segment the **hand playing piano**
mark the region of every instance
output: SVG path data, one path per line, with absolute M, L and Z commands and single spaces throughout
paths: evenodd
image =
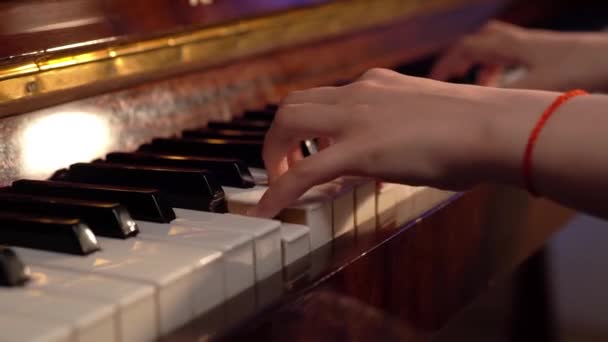
M 341 87 L 325 87 L 291 93 L 283 102 L 267 135 L 263 154 L 270 180 L 270 187 L 258 205 L 250 214 L 255 216 L 272 217 L 285 207 L 293 203 L 306 191 L 315 185 L 331 181 L 340 176 L 360 176 L 413 185 L 425 185 L 452 190 L 465 189 L 481 181 L 486 181 L 489 173 L 496 177 L 494 155 L 494 124 L 517 126 L 524 129 L 514 129 L 507 139 L 508 149 L 500 148 L 503 157 L 518 160 L 532 122 L 536 117 L 529 112 L 539 113 L 555 98 L 551 93 L 502 89 L 450 84 L 427 79 L 408 77 L 388 70 L 373 69 L 351 84 Z M 332 143 L 316 154 L 303 159 L 298 153 L 299 141 L 319 137 Z M 510 121 L 503 124 L 502 119 Z
M 478 32 L 466 37 L 453 47 L 439 60 L 431 74 L 432 78 L 444 81 L 456 77 L 461 77 L 468 73 L 474 66 L 480 66 L 477 82 L 482 85 L 515 88 L 559 90 L 563 91 L 576 88 L 591 90 L 606 90 L 608 86 L 608 64 L 606 60 L 608 53 L 608 33 L 562 33 L 550 31 L 526 29 L 500 22 L 491 22 Z

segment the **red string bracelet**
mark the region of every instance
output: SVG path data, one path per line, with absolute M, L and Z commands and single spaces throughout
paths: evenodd
M 527 190 L 534 196 L 538 196 L 537 192 L 532 179 L 532 156 L 536 142 L 538 139 L 541 132 L 549 118 L 564 104 L 575 97 L 589 94 L 583 90 L 572 90 L 561 95 L 552 103 L 542 115 L 534 127 L 527 144 L 524 156 L 522 169 L 524 184 Z

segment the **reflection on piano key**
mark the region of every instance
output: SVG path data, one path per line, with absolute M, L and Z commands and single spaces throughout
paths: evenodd
M 262 157 L 262 153 L 263 143 L 259 141 L 253 141 L 226 139 L 154 139 L 152 143 L 143 145 L 140 147 L 139 151 L 159 153 L 163 153 L 209 157 L 233 158 L 241 160 L 245 162 L 250 166 L 263 168 L 264 164 Z
M 137 235 L 139 231 L 135 222 L 130 216 L 129 212 L 120 203 L 101 202 L 37 196 L 0 192 L 0 208 L 4 211 L 20 212 L 28 214 L 40 215 L 44 215 L 48 217 L 72 217 L 80 219 L 90 227 L 96 235 L 118 238 L 126 238 Z
M 27 264 L 54 267 L 73 271 L 88 272 L 98 275 L 107 276 L 146 283 L 155 286 L 156 305 L 159 312 L 158 331 L 163 335 L 186 323 L 196 315 L 206 311 L 220 304 L 224 299 L 223 265 L 221 252 L 212 251 L 183 245 L 177 245 L 155 241 L 150 241 L 140 238 L 125 240 L 117 240 L 100 238 L 100 244 L 104 246 L 101 252 L 86 257 L 76 258 L 62 254 L 22 248 L 16 250 Z
M 184 131 L 181 136 L 185 138 L 200 139 L 235 139 L 240 140 L 263 141 L 265 137 L 265 132 L 255 131 L 229 130 L 227 129 L 212 129 L 206 127 L 197 129 Z
M 126 206 L 129 212 L 134 219 L 144 220 L 156 222 L 169 222 L 175 218 L 175 214 L 169 205 L 166 203 L 158 190 L 115 186 L 56 181 L 19 180 L 13 183 L 8 191 L 16 193 L 21 193 L 42 196 L 59 197 L 100 201 L 118 202 Z
M 150 341 L 158 338 L 156 326 L 157 310 L 155 299 L 154 287 L 144 283 L 98 275 L 90 273 L 76 272 L 34 265 L 31 269 L 31 279 L 26 288 L 40 290 L 52 294 L 57 294 L 77 300 L 81 299 L 101 303 L 108 303 L 116 306 L 116 317 L 119 340 L 124 341 Z
M 0 212 L 0 244 L 35 248 L 72 254 L 85 255 L 92 253 L 99 250 L 99 246 L 95 236 L 88 226 L 77 219 L 49 218 L 32 216 L 21 213 L 8 213 Z

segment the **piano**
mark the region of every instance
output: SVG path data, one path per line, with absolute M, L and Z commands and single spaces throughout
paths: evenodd
M 0 2 L 0 247 L 0 341 L 165 341 L 358 339 L 425 340 L 441 329 L 496 281 L 534 253 L 571 213 L 545 201 L 531 199 L 517 191 L 485 185 L 465 193 L 343 178 L 313 189 L 271 221 L 243 215 L 264 193 L 266 177 L 260 154 L 263 139 L 282 97 L 291 91 L 313 86 L 345 84 L 372 67 L 388 67 L 407 74 L 425 75 L 436 52 L 510 7 L 511 19 L 534 23 L 554 12 L 531 11 L 525 1 L 487 0 L 298 0 L 270 1 L 207 0 L 101 1 L 86 0 Z M 316 141 L 302 142 L 303 154 L 315 153 Z

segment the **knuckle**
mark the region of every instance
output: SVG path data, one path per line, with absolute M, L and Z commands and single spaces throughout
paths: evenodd
M 369 80 L 363 80 L 365 81 L 361 81 L 353 83 L 351 89 L 356 92 L 366 92 L 376 87 L 376 82 Z
M 279 128 L 285 129 L 285 128 L 289 127 L 290 123 L 290 116 L 291 118 L 293 112 L 296 111 L 297 106 L 288 104 L 282 106 L 281 107 L 277 112 L 273 121 L 273 125 L 274 125 Z
M 296 102 L 302 95 L 303 93 L 303 91 L 292 91 L 283 99 L 282 103 L 284 104 L 288 104 Z
M 372 80 L 384 77 L 388 74 L 388 70 L 387 69 L 379 68 L 373 68 L 368 70 L 362 75 L 361 79 L 364 80 Z

